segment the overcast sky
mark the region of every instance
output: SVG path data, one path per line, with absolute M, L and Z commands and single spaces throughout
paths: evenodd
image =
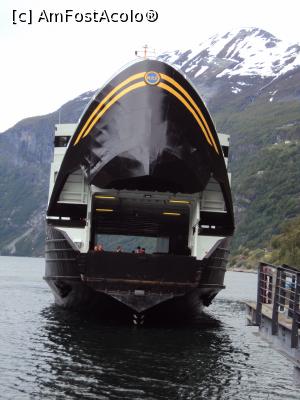
M 0 101 L 1 109 L 0 132 L 5 130 L 23 118 L 51 112 L 55 110 L 67 101 L 86 91 L 100 87 L 113 74 L 126 63 L 134 59 L 134 51 L 141 48 L 146 43 L 158 53 L 179 48 L 190 49 L 216 33 L 225 33 L 233 29 L 248 27 L 258 27 L 266 30 L 279 38 L 293 43 L 300 42 L 300 26 L 299 22 L 300 0 L 286 0 L 282 3 L 271 0 L 210 0 L 206 2 L 199 0 L 173 1 L 154 0 L 150 1 L 136 0 L 26 0 L 0 0 L 0 29 L 1 69 L 0 80 L 1 96 Z M 81 13 L 106 10 L 110 12 L 128 12 L 132 9 L 136 12 L 158 11 L 158 18 L 157 22 L 125 23 L 54 23 L 36 22 L 43 9 L 47 12 L 62 12 L 67 9 Z M 18 13 L 32 10 L 33 20 L 31 25 L 24 23 L 13 24 L 13 12 L 14 8 Z

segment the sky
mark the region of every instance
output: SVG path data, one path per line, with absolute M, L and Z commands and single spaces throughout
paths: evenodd
M 300 42 L 300 0 L 286 0 L 282 3 L 271 0 L 211 0 L 204 2 L 200 0 L 172 1 L 155 0 L 149 1 L 137 0 L 0 0 L 0 47 L 1 55 L 0 70 L 1 106 L 0 132 L 4 131 L 22 119 L 55 111 L 63 104 L 84 92 L 99 88 L 114 74 L 127 63 L 135 59 L 134 52 L 146 44 L 158 54 L 165 51 L 193 48 L 213 35 L 245 27 L 258 27 L 270 32 L 280 39 L 293 43 Z M 130 9 L 143 14 L 143 22 L 125 22 L 76 22 L 71 16 L 69 22 L 56 23 L 38 19 L 52 13 L 64 13 L 66 10 L 73 10 L 72 14 L 100 12 L 105 10 L 109 13 L 130 13 Z M 151 22 L 146 21 L 146 13 L 150 10 L 156 11 L 158 16 L 157 21 Z M 32 11 L 32 24 L 19 21 L 27 18 Z M 15 13 L 15 25 L 13 21 L 13 9 Z

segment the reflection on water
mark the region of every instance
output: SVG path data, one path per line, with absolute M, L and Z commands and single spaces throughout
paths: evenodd
M 231 367 L 224 369 L 223 363 L 225 358 L 231 359 L 235 351 L 228 336 L 222 328 L 159 328 L 137 329 L 129 327 L 113 325 L 102 325 L 96 320 L 84 319 L 79 315 L 67 313 L 55 307 L 49 307 L 42 312 L 46 322 L 39 334 L 44 337 L 43 344 L 43 352 L 52 355 L 47 360 L 49 370 L 51 370 L 53 379 L 45 379 L 44 375 L 39 381 L 40 390 L 44 392 L 46 387 L 50 392 L 56 390 L 60 394 L 67 382 L 69 395 L 74 398 L 90 394 L 106 396 L 109 394 L 109 398 L 125 398 L 138 399 L 146 395 L 150 398 L 160 399 L 173 398 L 192 398 L 196 395 L 217 394 L 222 392 L 223 384 L 228 384 L 234 378 L 234 373 Z M 214 384 L 217 378 L 222 384 Z
M 15 259 L 3 265 L 0 257 L 0 298 L 2 307 L 0 317 L 0 381 L 1 387 L 0 398 L 7 399 L 195 399 L 300 399 L 300 389 L 293 383 L 293 365 L 254 335 L 256 328 L 245 326 L 245 317 L 243 305 L 237 301 L 247 295 L 255 297 L 255 277 L 244 274 L 227 274 L 227 290 L 222 293 L 209 310 L 209 316 L 197 326 L 136 328 L 127 326 L 103 324 L 95 319 L 75 313 L 70 313 L 53 305 L 51 293 L 40 278 L 42 261 L 26 259 Z

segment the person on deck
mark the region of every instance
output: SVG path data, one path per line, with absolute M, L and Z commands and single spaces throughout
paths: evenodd
M 105 251 L 104 250 L 104 248 L 102 244 L 96 244 L 94 248 L 94 251 L 101 252 Z

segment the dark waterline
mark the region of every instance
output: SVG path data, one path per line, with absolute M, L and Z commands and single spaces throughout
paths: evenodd
M 300 389 L 293 380 L 293 365 L 255 335 L 257 328 L 245 326 L 245 313 L 241 300 L 256 300 L 256 276 L 252 274 L 226 273 L 226 288 L 207 311 L 211 318 L 209 325 L 194 327 L 157 327 L 137 329 L 121 325 L 103 324 L 96 320 L 75 313 L 71 314 L 53 305 L 53 297 L 42 278 L 45 262 L 41 259 L 0 257 L 0 369 L 1 399 L 285 399 L 300 399 Z

